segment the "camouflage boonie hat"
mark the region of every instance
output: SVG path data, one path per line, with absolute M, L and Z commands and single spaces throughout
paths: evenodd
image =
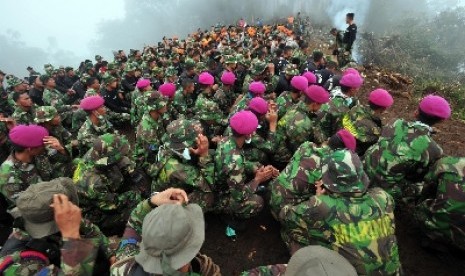
M 42 107 L 38 107 L 35 111 L 35 115 L 34 122 L 37 123 L 42 123 L 50 121 L 55 117 L 58 113 L 55 107 L 51 106 L 40 106 Z
M 85 71 L 92 70 L 90 69 L 94 70 L 94 67 L 92 63 L 86 63 L 85 66 Z
M 103 59 L 102 56 L 98 55 L 95 55 L 95 60 L 97 61 L 101 61 Z
M 159 110 L 166 106 L 169 100 L 168 98 L 163 96 L 162 94 L 157 91 L 153 91 L 146 99 L 146 105 L 145 110 L 148 112 L 156 110 Z
M 4 78 L 6 78 L 6 82 L 8 87 L 14 87 L 19 85 L 23 83 L 23 80 L 13 75 L 8 75 Z
M 92 96 L 97 96 L 100 94 L 94 89 L 91 88 L 86 90 L 84 98 Z
M 44 67 L 44 71 L 49 75 L 51 75 L 54 70 L 54 67 L 50 64 L 45 64 Z
M 110 62 L 109 64 L 108 62 L 107 69 L 110 70 L 116 70 L 117 68 L 117 64 L 114 62 Z
M 185 65 L 186 67 L 190 66 L 194 66 L 194 68 L 196 64 L 194 60 L 190 58 L 189 58 L 185 60 Z
M 322 181 L 325 188 L 334 193 L 365 193 L 369 185 L 369 180 L 363 168 L 363 165 L 359 157 L 351 151 L 347 150 L 338 150 L 325 157 L 322 162 Z
M 285 68 L 285 74 L 288 75 L 292 76 L 296 76 L 300 75 L 298 70 L 297 65 L 293 64 L 288 64 Z
M 225 47 L 222 51 L 222 53 L 224 56 L 229 55 L 234 55 L 234 51 L 233 49 L 229 47 Z
M 178 72 L 177 71 L 173 66 L 169 66 L 165 71 L 165 76 L 168 77 L 177 75 Z
M 251 73 L 253 75 L 259 75 L 263 73 L 267 68 L 267 64 L 265 62 L 259 61 L 257 61 L 252 64 Z
M 168 134 L 164 136 L 165 141 L 164 142 L 167 146 L 175 150 L 180 150 L 194 146 L 195 141 L 198 135 L 203 133 L 203 129 L 200 121 L 196 120 L 179 119 L 172 122 L 167 126 L 166 130 L 166 134 Z
M 161 73 L 163 73 L 163 68 L 159 67 L 155 67 L 151 69 L 152 75 L 157 75 Z
M 213 121 L 217 122 L 221 120 L 222 116 L 221 117 L 222 112 L 214 101 L 209 100 L 203 102 L 202 111 L 197 116 L 198 119 L 204 121 Z
M 107 134 L 102 135 L 97 139 L 95 140 L 92 148 L 89 154 L 88 158 L 96 164 L 96 165 L 105 166 L 111 165 L 117 163 L 130 152 L 130 145 L 127 139 L 123 136 L 112 134 L 107 133 Z
M 198 73 L 201 73 L 207 71 L 208 68 L 207 67 L 205 63 L 203 62 L 198 62 L 195 67 L 195 71 Z
M 106 85 L 111 83 L 117 79 L 113 76 L 107 73 L 105 73 L 102 77 L 102 82 Z
M 224 63 L 229 64 L 236 64 L 237 62 L 237 60 L 235 56 L 233 55 L 227 55 L 225 56 L 224 57 Z
M 86 73 L 83 73 L 80 78 L 80 82 L 84 83 L 88 82 L 87 81 L 90 77 L 90 75 Z
M 70 66 L 64 68 L 65 72 L 73 71 L 73 67 L 68 67 Z
M 127 63 L 124 69 L 124 72 L 128 72 L 135 71 L 137 70 L 136 66 L 132 65 L 134 64 L 128 63 Z

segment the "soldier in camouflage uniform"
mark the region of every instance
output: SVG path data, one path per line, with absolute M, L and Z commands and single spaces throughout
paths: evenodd
M 59 178 L 49 182 L 44 182 L 31 186 L 18 197 L 16 213 L 22 217 L 16 219 L 16 226 L 0 253 L 1 275 L 92 275 L 94 266 L 103 265 L 95 262 L 98 254 L 103 253 L 104 259 L 109 260 L 114 255 L 108 248 L 108 240 L 95 225 L 86 220 L 82 219 L 79 207 L 75 205 L 78 201 L 76 189 L 71 179 L 67 178 Z
M 236 100 L 236 95 L 234 92 L 234 84 L 236 80 L 236 77 L 234 73 L 225 71 L 221 76 L 221 81 L 222 85 L 219 88 L 215 93 L 214 96 L 221 109 L 223 112 L 224 116 L 228 116 L 231 112 L 231 108 L 234 104 Z
M 355 268 L 360 275 L 390 275 L 399 273 L 400 267 L 398 248 L 395 233 L 394 210 L 394 200 L 389 194 L 379 188 L 368 190 L 369 181 L 358 156 L 350 150 L 337 150 L 322 160 L 322 180 L 316 187 L 316 195 L 311 197 L 308 201 L 295 206 L 287 205 L 282 209 L 279 216 L 282 222 L 282 237 L 292 253 L 302 247 L 309 245 L 320 245 L 336 251 L 348 260 Z
M 12 97 L 13 93 L 16 93 L 21 94 L 25 92 L 27 92 L 27 85 L 25 85 L 24 81 L 20 79 L 13 75 L 7 75 L 6 78 L 7 86 L 7 90 L 14 92 L 8 94 L 6 90 L 1 96 L 1 104 L 0 109 L 1 107 L 0 113 L 4 113 L 6 115 L 10 115 L 14 112 L 15 102 Z
M 11 117 L 14 119 L 17 124 L 28 125 L 28 124 L 32 124 L 34 121 L 34 105 L 30 97 L 29 96 L 27 91 L 23 92 L 13 92 L 13 94 L 12 98 L 15 103 L 15 108 L 14 112 Z
M 55 90 L 56 85 L 55 80 L 51 77 L 45 76 L 41 76 L 41 79 L 45 87 L 43 95 L 43 99 L 44 105 L 49 106 L 53 106 L 57 109 L 60 114 L 65 125 L 71 125 L 72 123 L 73 107 L 69 104 L 73 104 L 70 101 L 72 96 L 74 92 L 69 91 L 65 94 L 62 93 L 56 89 Z
M 205 224 L 201 208 L 195 204 L 187 204 L 188 199 L 186 194 L 183 190 L 171 188 L 152 196 L 139 203 L 131 213 L 128 223 L 116 255 L 117 262 L 111 266 L 111 275 L 115 276 L 132 275 L 160 275 L 217 276 L 221 275 L 220 268 L 207 256 L 200 254 L 199 251 L 204 241 Z M 154 252 L 163 252 L 163 254 L 158 254 Z
M 307 89 L 309 85 L 308 83 L 308 79 L 302 76 L 298 76 L 298 69 L 291 69 L 295 71 L 294 73 L 288 72 L 285 74 L 293 74 L 294 77 L 290 80 L 290 86 L 291 86 L 289 91 L 285 91 L 276 99 L 276 103 L 278 108 L 278 118 L 282 118 L 286 113 L 288 111 L 299 102 L 303 92 Z
M 198 97 L 195 103 L 194 111 L 196 119 L 200 120 L 204 126 L 205 134 L 210 140 L 215 136 L 222 135 L 227 124 L 227 120 L 223 115 L 223 113 L 218 104 L 215 100 L 214 95 L 213 86 L 214 82 L 214 78 L 211 74 L 204 72 L 199 77 L 199 81 L 201 89 L 201 93 Z
M 224 141 L 220 143 L 216 151 L 215 162 L 215 185 L 214 189 L 217 198 L 216 203 L 216 207 L 217 211 L 232 216 L 231 220 L 241 220 L 250 218 L 259 214 L 263 208 L 263 198 L 255 193 L 260 184 L 270 179 L 277 174 L 277 170 L 271 166 L 263 167 L 256 163 L 252 163 L 245 159 L 243 152 L 244 144 L 250 141 L 251 137 L 258 127 L 258 121 L 256 116 L 250 111 L 240 111 L 231 117 L 230 121 L 230 125 L 233 134 Z M 247 175 L 256 175 L 251 181 L 247 179 Z M 230 228 L 235 228 L 232 222 L 228 222 Z
M 99 96 L 92 96 L 86 98 L 82 100 L 79 107 L 87 113 L 87 118 L 85 122 L 81 127 L 78 133 L 77 138 L 79 145 L 78 145 L 80 156 L 83 156 L 93 145 L 94 141 L 97 137 L 106 133 L 112 133 L 116 134 L 118 133 L 113 127 L 111 123 L 107 120 L 106 113 L 106 109 L 104 105 L 104 99 Z
M 130 146 L 128 141 L 122 136 L 111 134 L 104 134 L 95 140 L 92 148 L 83 158 L 79 164 L 74 174 L 74 180 L 78 188 L 78 192 L 83 213 L 87 219 L 96 224 L 106 233 L 120 234 L 120 227 L 127 221 L 130 212 L 141 199 L 141 188 L 131 182 L 136 180 L 132 177 L 135 170 L 135 165 L 127 156 L 130 151 Z
M 367 106 L 359 105 L 352 108 L 349 113 L 345 114 L 342 119 L 342 124 L 343 128 L 351 132 L 357 138 L 357 154 L 362 156 L 368 148 L 377 142 L 381 134 L 382 126 L 382 122 L 380 116 L 392 105 L 394 101 L 391 95 L 386 90 L 380 89 L 376 89 L 370 93 Z
M 154 90 L 158 90 L 159 86 L 163 84 L 164 82 L 164 71 L 162 67 L 153 67 L 151 71 L 151 84 Z
M 319 144 L 323 143 L 326 139 L 322 132 L 318 119 L 317 113 L 323 104 L 329 102 L 329 95 L 321 86 L 311 85 L 304 93 L 304 99 L 292 109 L 288 111 L 284 117 L 279 120 L 276 138 L 276 142 L 277 148 L 275 152 L 274 160 L 282 163 L 286 163 L 291 159 L 292 155 L 303 142 L 310 141 Z
M 156 90 L 149 95 L 145 104 L 145 111 L 141 121 L 138 126 L 136 132 L 135 148 L 133 154 L 133 158 L 137 164 L 139 166 L 146 170 L 150 164 L 154 163 L 160 147 L 162 143 L 162 137 L 164 130 L 162 122 L 162 117 L 165 112 L 167 112 L 167 105 L 168 99 L 162 95 Z
M 382 132 L 378 143 L 369 148 L 365 154 L 364 158 L 365 168 L 372 185 L 383 188 L 397 199 L 405 197 L 416 199 L 420 194 L 424 175 L 428 172 L 430 166 L 442 156 L 443 150 L 431 137 L 431 126 L 445 119 L 449 118 L 451 111 L 449 105 L 446 100 L 438 96 L 428 96 L 422 100 L 416 113 L 416 122 L 408 122 L 400 118 L 391 125 L 385 127 Z
M 141 79 L 137 81 L 136 88 L 131 95 L 131 108 L 130 112 L 131 118 L 131 123 L 134 127 L 138 125 L 143 115 L 144 107 L 147 96 L 153 88 L 151 86 L 150 80 L 146 79 Z
M 417 206 L 415 212 L 415 218 L 421 229 L 425 234 L 435 242 L 441 242 L 447 245 L 456 247 L 465 251 L 465 158 L 447 156 L 438 160 L 425 177 L 425 185 L 422 196 L 426 199 Z
M 231 109 L 232 110 L 230 114 L 230 116 L 231 116 L 239 111 L 244 110 L 247 108 L 251 100 L 256 97 L 264 98 L 265 93 L 266 91 L 266 87 L 264 83 L 260 81 L 256 81 L 258 82 L 254 82 L 250 83 L 247 94 L 244 96 L 240 96 L 235 104 Z
M 321 122 L 322 128 L 326 137 L 329 137 L 335 134 L 338 130 L 342 128 L 342 117 L 351 109 L 360 104 L 356 96 L 356 95 L 363 83 L 363 78 L 356 72 L 344 75 L 340 81 L 341 90 L 336 93 L 332 93 L 331 98 L 331 102 L 321 108 L 321 115 L 322 117 Z
M 169 124 L 164 143 L 158 155 L 157 162 L 150 166 L 149 174 L 152 178 L 152 191 L 161 191 L 170 187 L 184 189 L 189 195 L 189 202 L 199 204 L 205 212 L 212 209 L 214 201 L 214 197 L 212 189 L 214 174 L 214 163 L 212 157 L 209 153 L 209 146 L 208 139 L 203 134 L 203 130 L 200 122 L 193 120 L 178 119 Z
M 172 119 L 179 119 L 183 118 L 188 119 L 192 119 L 194 116 L 195 101 L 194 100 L 195 83 L 190 79 L 185 79 L 182 83 L 182 89 L 178 90 L 175 94 L 171 109 Z
M 34 122 L 37 124 L 46 128 L 51 136 L 55 137 L 64 148 L 61 152 L 52 149 L 48 149 L 47 154 L 49 161 L 52 166 L 52 178 L 63 177 L 67 177 L 72 174 L 71 157 L 73 150 L 78 144 L 77 140 L 73 140 L 71 133 L 64 128 L 61 124 L 61 119 L 56 109 L 50 106 L 44 106 L 36 108 Z
M 253 82 L 262 81 L 264 80 L 267 69 L 267 63 L 258 61 L 253 63 L 250 72 L 250 74 L 246 75 L 243 83 L 242 90 L 242 94 L 245 95 L 248 93 L 249 89 L 249 85 Z

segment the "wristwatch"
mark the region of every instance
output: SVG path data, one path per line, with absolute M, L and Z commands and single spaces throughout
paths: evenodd
M 160 192 L 153 192 L 147 200 L 148 203 L 151 208 L 153 209 L 157 207 L 159 207 L 151 202 L 151 198 L 155 195 L 156 195 Z

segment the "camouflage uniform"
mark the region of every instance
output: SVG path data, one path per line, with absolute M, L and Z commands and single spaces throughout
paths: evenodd
M 288 204 L 280 211 L 280 218 L 283 225 L 282 236 L 286 244 L 301 247 L 309 245 L 321 245 L 337 252 L 348 260 L 356 269 L 359 275 L 391 275 L 399 272 L 400 265 L 397 242 L 395 235 L 394 208 L 394 199 L 379 187 L 367 191 L 368 179 L 363 171 L 363 167 L 359 158 L 348 150 L 339 150 L 324 159 L 322 167 L 323 184 L 328 193 L 311 197 L 308 201 L 294 206 Z
M 277 148 L 275 152 L 275 160 L 281 162 L 288 162 L 292 155 L 303 142 L 310 141 L 319 144 L 323 143 L 325 139 L 319 124 L 317 113 L 309 112 L 307 107 L 304 102 L 301 102 L 292 109 L 288 111 L 284 117 L 279 120 L 276 138 Z
M 78 191 L 82 212 L 88 220 L 96 224 L 103 230 L 115 230 L 114 228 L 123 225 L 127 221 L 130 211 L 141 199 L 141 193 L 134 187 L 125 182 L 125 178 L 129 173 L 133 171 L 135 166 L 126 156 L 129 152 L 129 142 L 122 136 L 110 134 L 106 134 L 99 137 L 92 149 L 86 155 L 78 166 L 75 172 L 74 179 L 78 187 Z M 121 162 L 125 162 L 125 167 L 121 169 Z
M 34 120 L 35 108 L 33 107 L 28 111 L 24 111 L 23 109 L 19 107 L 15 107 L 15 109 L 11 117 L 15 120 L 16 124 L 20 124 L 25 125 L 34 124 Z
M 311 196 L 315 195 L 315 182 L 321 179 L 321 162 L 322 158 L 330 153 L 330 147 L 318 147 L 314 144 L 310 142 L 305 142 L 299 147 L 286 167 L 274 181 L 270 185 L 271 192 L 270 205 L 271 210 L 276 219 L 278 218 L 280 210 L 286 205 L 296 205 L 308 200 Z
M 233 90 L 228 88 L 226 90 L 224 86 L 222 86 L 215 92 L 214 97 L 220 108 L 223 112 L 224 116 L 228 116 L 230 114 L 230 110 L 234 103 L 235 103 L 236 97 L 236 96 Z
M 164 131 L 161 114 L 157 120 L 155 120 L 151 117 L 150 112 L 162 109 L 167 103 L 168 99 L 157 92 L 152 92 L 147 100 L 145 112 L 140 123 L 139 124 L 136 131 L 136 135 L 135 148 L 133 154 L 133 158 L 138 165 L 145 169 L 147 169 L 149 165 L 155 162 L 158 151 L 162 143 L 161 141 Z
M 409 122 L 399 119 L 392 125 L 384 127 L 378 143 L 369 148 L 364 156 L 364 163 L 367 174 L 371 181 L 372 185 L 383 188 L 397 199 L 402 197 L 402 195 L 410 197 L 417 197 L 421 191 L 422 184 L 420 183 L 432 164 L 443 155 L 442 149 L 430 136 L 430 127 L 419 122 Z
M 100 124 L 98 126 L 93 124 L 91 120 L 88 117 L 85 122 L 81 127 L 77 135 L 77 139 L 79 144 L 79 148 L 80 156 L 84 155 L 93 145 L 95 139 L 99 136 L 108 133 L 118 134 L 118 131 L 114 129 L 112 125 L 106 118 L 102 117 L 99 121 Z
M 359 105 L 358 99 L 352 97 L 348 97 L 341 92 L 337 93 L 338 94 L 332 96 L 331 101 L 327 104 L 322 105 L 320 111 L 321 121 L 321 125 L 323 132 L 326 137 L 330 137 L 342 128 L 342 117 L 351 110 L 355 106 Z
M 131 213 L 123 236 L 119 247 L 116 253 L 116 258 L 117 262 L 111 266 L 110 273 L 113 276 L 137 275 L 134 273 L 140 269 L 142 267 L 136 262 L 135 257 L 140 251 L 140 245 L 142 233 L 142 227 L 145 216 L 151 212 L 152 208 L 147 199 L 137 205 Z M 202 275 L 207 276 L 212 276 L 221 275 L 219 267 L 213 263 L 213 260 L 207 256 L 198 253 L 196 257 L 191 262 L 191 270 L 184 275 L 189 276 L 198 276 Z
M 263 208 L 263 199 L 259 196 L 255 194 L 255 191 L 251 190 L 251 184 L 247 182 L 246 174 L 252 174 L 258 165 L 247 161 L 243 154 L 243 150 L 238 148 L 233 137 L 229 137 L 226 141 L 222 142 L 218 147 L 216 151 L 215 162 L 215 185 L 214 190 L 217 196 L 216 207 L 218 211 L 228 214 L 232 214 L 239 218 L 249 218 L 258 215 Z
M 197 98 L 194 109 L 194 113 L 196 114 L 195 118 L 199 120 L 204 124 L 205 134 L 209 140 L 218 135 L 222 135 L 227 124 L 226 118 L 224 118 L 223 113 L 219 106 L 212 96 L 208 96 L 203 93 Z
M 300 97 L 298 97 L 295 101 L 291 96 L 291 92 L 287 91 L 284 91 L 281 95 L 280 94 L 276 100 L 276 103 L 278 111 L 278 118 L 282 118 L 286 113 L 288 111 L 293 107 L 300 102 Z
M 250 74 L 246 75 L 246 76 L 243 83 L 242 90 L 242 94 L 245 95 L 248 93 L 249 86 L 254 80 L 253 76 L 257 76 L 262 74 L 266 69 L 267 71 L 267 65 L 265 62 L 257 61 L 259 62 L 254 62 L 251 69 Z M 269 92 L 268 90 L 267 88 L 267 92 Z
M 58 236 L 53 240 L 59 243 L 63 242 L 61 249 L 61 263 L 59 267 L 55 265 L 50 265 L 48 257 L 44 254 L 45 259 L 33 258 L 21 258 L 13 262 L 3 273 L 3 275 L 91 275 L 94 268 L 96 258 L 97 258 L 98 249 L 105 254 L 105 258 L 108 259 L 115 254 L 109 249 L 107 236 L 103 235 L 98 227 L 83 218 L 80 228 L 81 239 L 62 239 Z M 31 252 L 31 250 L 26 248 L 27 243 L 32 240 L 28 233 L 18 228 L 14 228 L 12 233 L 2 249 L 1 254 L 0 263 L 3 263 L 8 256 L 14 256 L 19 253 L 27 251 Z M 8 247 L 14 245 L 14 250 Z M 56 237 L 52 236 L 52 239 Z
M 195 103 L 194 98 L 192 94 L 189 94 L 185 95 L 182 90 L 178 90 L 175 94 L 173 102 L 171 106 L 171 113 L 174 119 L 179 119 L 183 118 L 188 119 L 192 119 L 195 115 L 194 111 L 195 107 Z
M 214 172 L 214 163 L 212 157 L 208 155 L 204 157 L 195 157 L 190 160 L 185 159 L 182 154 L 183 150 L 188 149 L 195 146 L 195 140 L 200 132 L 196 130 L 197 127 L 201 128 L 200 122 L 196 121 L 180 119 L 172 122 L 168 127 L 166 140 L 159 153 L 157 162 L 149 168 L 149 175 L 153 178 L 152 187 L 152 191 L 162 191 L 171 187 L 184 189 L 189 195 L 189 202 L 198 204 L 206 212 L 213 206 L 213 193 L 211 188 L 213 184 Z
M 287 264 L 277 264 L 279 265 L 275 265 L 261 266 L 241 273 L 240 276 L 278 276 L 285 275 Z
M 53 106 L 57 109 L 60 114 L 62 118 L 63 122 L 68 122 L 71 124 L 73 114 L 72 109 L 70 105 L 68 105 L 70 100 L 67 94 L 63 94 L 57 90 L 44 89 L 43 98 L 44 105 L 49 106 Z
M 353 134 L 356 139 L 357 143 L 357 153 L 362 156 L 368 148 L 377 142 L 381 134 L 382 128 L 382 123 L 380 118 L 376 116 L 371 108 L 367 106 L 363 106 L 359 105 L 351 109 L 350 112 L 345 114 L 342 119 L 342 124 L 343 128 L 347 130 Z
M 431 189 L 436 191 L 431 196 L 427 196 L 427 199 L 419 204 L 416 208 L 415 217 L 423 232 L 429 237 L 434 240 L 438 240 L 459 248 L 465 251 L 465 158 L 451 157 L 442 157 L 435 165 L 425 177 L 425 191 Z

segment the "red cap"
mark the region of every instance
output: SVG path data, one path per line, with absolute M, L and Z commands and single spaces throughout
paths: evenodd
M 394 101 L 392 96 L 391 96 L 389 92 L 383 89 L 377 89 L 373 91 L 372 91 L 369 96 L 369 102 L 376 105 L 384 108 L 388 108 L 391 107 Z
M 259 82 L 252 82 L 249 86 L 249 91 L 253 94 L 255 95 L 260 94 L 264 94 L 266 90 L 266 88 L 264 84 L 262 82 L 258 81 Z
M 439 96 L 431 95 L 429 95 L 422 99 L 422 100 L 419 105 L 419 109 L 424 113 L 430 116 L 436 117 L 442 119 L 448 119 L 451 115 L 451 109 L 449 103 L 443 98 Z
M 329 94 L 325 89 L 320 86 L 316 85 L 311 85 L 311 86 L 307 88 L 304 92 L 305 96 L 314 102 L 321 104 L 324 104 L 329 102 Z
M 86 111 L 92 111 L 97 109 L 104 105 L 104 99 L 100 96 L 89 96 L 91 97 L 87 97 L 81 100 L 80 104 L 80 108 Z
M 360 88 L 363 84 L 364 80 L 363 79 L 360 75 L 356 74 L 346 74 L 341 78 L 340 83 L 341 85 L 352 88 Z
M 43 127 L 35 125 L 18 125 L 12 129 L 9 133 L 9 137 L 11 142 L 19 146 L 27 148 L 31 148 L 40 147 L 44 145 L 43 141 L 44 137 L 49 135 L 49 132 Z
M 307 78 L 306 78 L 302 76 L 294 76 L 291 80 L 291 86 L 296 89 L 300 91 L 305 91 L 308 87 L 308 82 Z
M 161 85 L 158 90 L 159 90 L 160 94 L 161 94 L 166 97 L 171 99 L 172 98 L 174 97 L 176 91 L 176 87 L 175 84 L 171 83 L 165 83 Z
M 235 113 L 230 119 L 230 125 L 233 130 L 239 134 L 244 135 L 249 135 L 255 132 L 258 126 L 258 120 L 257 118 L 252 112 L 248 111 L 242 111 Z
M 260 97 L 256 97 L 252 99 L 251 99 L 248 105 L 249 109 L 250 110 L 260 115 L 265 115 L 268 111 L 268 105 L 267 101 Z
M 347 149 L 354 151 L 356 150 L 356 140 L 354 136 L 348 130 L 344 129 L 340 130 L 335 134 L 342 140 L 342 141 Z
M 302 76 L 306 78 L 308 80 L 308 84 L 310 85 L 312 84 L 316 84 L 317 82 L 317 77 L 311 72 L 305 72 Z
M 221 79 L 222 83 L 226 85 L 233 85 L 235 83 L 236 79 L 236 77 L 234 73 L 232 72 L 226 71 L 222 74 Z
M 149 86 L 151 83 L 149 79 L 139 79 L 137 82 L 136 87 L 139 89 L 143 89 Z
M 211 74 L 207 72 L 204 72 L 199 75 L 199 83 L 205 85 L 213 85 L 214 83 L 214 78 Z

